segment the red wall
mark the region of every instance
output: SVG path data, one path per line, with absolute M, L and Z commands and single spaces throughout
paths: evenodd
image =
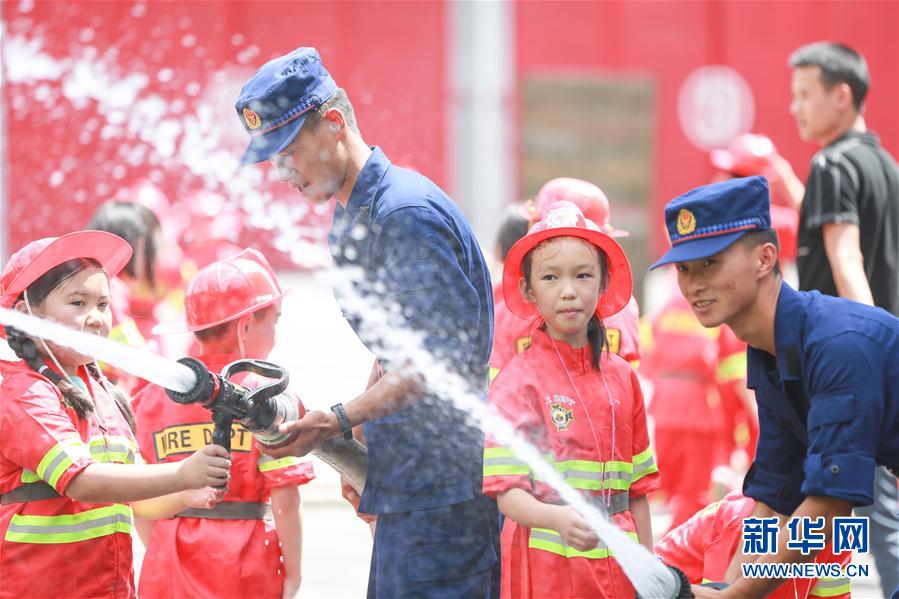
M 221 192 L 251 213 L 261 190 L 265 216 L 241 242 L 267 247 L 275 235 L 262 229 L 272 225 L 305 224 L 304 237 L 320 241 L 329 215 L 308 213 L 284 186 L 254 179 L 271 173 L 267 166 L 228 174 L 214 168 L 216 154 L 238 157 L 247 139 L 231 108 L 243 81 L 265 60 L 304 44 L 318 47 L 329 70 L 354 100 L 363 134 L 369 142 L 382 145 L 395 162 L 412 166 L 447 187 L 448 60 L 447 3 L 438 0 L 417 2 L 69 2 L 1 3 L 5 23 L 4 62 L 14 60 L 10 43 L 22 39 L 41 42 L 41 52 L 57 60 L 71 60 L 62 76 L 47 80 L 14 79 L 6 64 L 7 204 L 3 222 L 8 252 L 30 240 L 83 226 L 96 206 L 133 181 L 151 175 L 175 203 L 199 187 Z M 899 154 L 899 63 L 899 4 L 892 2 L 585 2 L 532 1 L 512 4 L 517 77 L 548 68 L 574 68 L 648 74 L 658 83 L 654 188 L 655 254 L 662 250 L 661 206 L 671 197 L 709 180 L 712 171 L 705 154 L 687 142 L 676 116 L 677 93 L 686 75 L 703 64 L 726 64 L 739 71 L 753 89 L 756 108 L 755 131 L 767 133 L 802 176 L 815 147 L 800 141 L 788 112 L 790 71 L 786 64 L 789 53 L 804 42 L 829 38 L 849 43 L 867 56 L 873 80 L 866 119 L 892 154 Z M 114 80 L 142 74 L 149 78 L 133 102 L 160 97 L 162 118 L 201 125 L 193 116 L 201 102 L 208 103 L 206 135 L 186 132 L 173 136 L 170 157 L 159 151 L 159 126 L 103 132 L 110 116 L 104 97 L 75 104 L 63 93 L 63 82 L 72 80 L 74 64 L 101 63 Z
M 709 181 L 713 171 L 704 152 L 694 147 L 686 138 L 677 119 L 677 94 L 684 79 L 691 71 L 705 64 L 725 64 L 740 72 L 753 90 L 755 102 L 755 131 L 768 134 L 803 179 L 815 146 L 800 141 L 788 110 L 791 72 L 787 65 L 788 55 L 796 48 L 811 41 L 830 39 L 848 44 L 867 56 L 872 82 L 866 112 L 867 126 L 880 135 L 883 145 L 895 156 L 899 155 L 899 110 L 899 35 L 899 2 L 721 2 L 717 1 L 675 2 L 541 2 L 516 3 L 517 67 L 519 78 L 534 70 L 560 67 L 648 73 L 657 80 L 657 138 L 654 204 L 655 255 L 666 245 L 662 219 L 662 205 L 674 196 Z
M 91 99 L 77 106 L 63 93 L 63 81 L 72 78 L 71 64 L 57 80 L 12 80 L 6 68 L 8 206 L 4 220 L 8 253 L 30 240 L 84 226 L 96 206 L 139 177 L 152 176 L 174 203 L 198 187 L 227 192 L 239 204 L 260 189 L 241 172 L 223 181 L 210 167 L 217 151 L 239 158 L 247 139 L 232 108 L 244 80 L 264 61 L 302 45 L 318 47 L 327 68 L 354 101 L 361 129 L 367 140 L 383 147 L 395 162 L 410 165 L 424 172 L 440 184 L 446 184 L 445 135 L 445 22 L 443 2 L 101 2 L 70 2 L 2 3 L 2 19 L 6 22 L 5 61 L 16 59 L 14 40 L 38 41 L 44 53 L 57 60 L 77 59 L 78 64 L 102 64 L 115 79 L 144 73 L 150 81 L 135 98 L 135 103 L 158 94 L 165 114 L 188 123 L 204 95 L 214 106 L 208 147 L 199 151 L 196 134 L 176 136 L 173 156 L 164 157 L 137 131 L 117 131 L 104 140 L 101 133 L 109 115 L 102 100 Z M 294 206 L 298 203 L 283 185 L 268 185 L 277 203 Z M 258 230 L 242 241 L 264 245 L 273 235 Z M 303 224 L 327 223 L 327 214 L 299 215 Z M 323 234 L 325 227 L 310 227 L 310 238 Z M 160 129 L 154 126 L 142 134 L 157 135 Z M 84 58 L 94 48 L 97 56 Z

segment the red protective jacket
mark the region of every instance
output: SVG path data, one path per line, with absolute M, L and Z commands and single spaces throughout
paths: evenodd
M 636 374 L 627 362 L 615 355 L 603 353 L 602 372 L 592 367 L 590 345 L 577 350 L 537 329 L 530 347 L 510 362 L 491 385 L 489 399 L 526 439 L 546 455 L 569 484 L 596 500 L 618 503 L 624 495 L 638 498 L 659 487 L 659 477 L 648 439 L 642 395 Z M 503 597 L 622 597 L 634 594 L 633 587 L 603 545 L 584 553 L 565 545 L 558 533 L 548 529 L 528 529 L 507 518 L 502 532 L 502 557 Z M 512 450 L 488 439 L 484 456 L 483 493 L 494 496 L 514 488 L 522 488 L 544 503 L 560 503 L 556 492 L 534 477 L 529 466 L 518 459 Z M 613 516 L 613 522 L 636 539 L 634 520 L 627 509 Z
M 135 463 L 141 461 L 134 437 L 122 414 L 102 382 L 91 377 L 83 367 L 77 373 L 95 404 L 95 413 L 84 420 L 62 404 L 62 396 L 55 385 L 22 362 L 0 362 L 0 493 L 7 493 L 25 484 L 44 481 L 63 497 L 0 505 L 0 597 L 135 597 L 132 563 L 131 508 L 124 504 L 85 504 L 65 497 L 66 489 L 74 477 L 93 462 Z
M 735 553 L 742 534 L 742 521 L 751 515 L 755 502 L 735 490 L 720 501 L 711 504 L 697 513 L 685 523 L 667 533 L 656 545 L 656 553 L 665 563 L 680 568 L 694 584 L 711 581 L 718 582 L 723 581 L 728 566 Z M 787 581 L 770 594 L 768 598 L 787 599 L 814 597 L 846 598 L 850 596 L 850 578 L 840 579 L 795 579 Z M 851 561 L 851 551 L 835 556 L 829 544 L 826 549 L 817 555 L 816 563 L 840 563 L 845 566 Z
M 199 518 L 171 518 L 155 522 L 141 570 L 139 589 L 141 597 L 246 597 L 249 592 L 254 597 L 280 597 L 283 585 L 279 539 L 271 520 L 223 520 Z M 180 405 L 169 399 L 162 388 L 151 384 L 133 400 L 142 452 L 148 463 L 180 461 L 211 442 L 213 426 L 210 411 L 196 404 Z M 260 453 L 248 431 L 235 422 L 232 435 L 231 476 L 224 502 L 269 502 L 272 487 L 304 484 L 315 478 L 311 462 L 291 457 L 274 459 Z M 229 363 L 239 358 L 235 355 L 209 355 L 198 357 L 212 372 L 219 372 Z M 236 376 L 235 382 L 250 387 L 258 386 L 262 380 L 252 375 Z
M 526 320 L 514 315 L 506 306 L 500 295 L 494 294 L 494 342 L 489 362 L 491 379 L 508 364 L 510 360 L 529 346 L 534 332 L 542 324 L 542 319 Z M 639 342 L 639 323 L 640 315 L 639 306 L 635 298 L 631 297 L 629 303 L 618 313 L 604 320 L 607 340 L 610 351 L 617 354 L 636 367 L 641 357 Z

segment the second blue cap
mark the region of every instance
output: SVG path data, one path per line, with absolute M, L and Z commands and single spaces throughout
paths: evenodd
M 241 160 L 242 164 L 261 162 L 282 151 L 294 140 L 309 113 L 329 99 L 337 89 L 335 82 L 323 65 L 319 53 L 315 48 L 301 47 L 288 54 L 274 59 L 263 65 L 243 87 L 235 105 L 240 121 L 252 139 Z
M 770 195 L 766 178 L 759 176 L 733 179 L 696 188 L 670 201 L 665 208 L 666 227 L 672 246 L 651 268 L 653 269 L 666 264 L 706 258 L 724 250 L 749 231 L 771 229 L 770 210 Z

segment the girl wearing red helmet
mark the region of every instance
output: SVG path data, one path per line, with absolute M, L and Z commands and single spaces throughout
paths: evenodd
M 235 422 L 232 437 L 232 474 L 224 500 L 212 510 L 182 512 L 175 518 L 153 522 L 151 534 L 141 536 L 148 540 L 139 583 L 140 597 L 242 597 L 277 598 L 294 596 L 300 587 L 301 545 L 300 495 L 297 487 L 315 478 L 312 463 L 293 457 L 275 459 L 260 453 L 247 429 Z M 156 326 L 154 333 L 193 332 L 200 349 L 198 358 L 212 372 L 220 372 L 227 364 L 242 358 L 266 359 L 275 344 L 275 330 L 284 293 L 263 254 L 250 249 L 201 269 L 187 287 L 185 298 L 186 317 L 184 321 Z M 211 438 L 213 427 L 211 412 L 198 404 L 183 405 L 171 401 L 160 386 L 149 385 L 136 396 L 134 403 L 142 452 L 147 462 L 177 463 Z M 248 373 L 234 381 L 246 387 L 256 387 L 268 381 Z M 228 565 L 220 568 L 211 567 L 213 563 Z
M 213 500 L 213 493 L 185 494 L 179 491 L 226 483 L 230 464 L 223 448 L 209 447 L 197 452 L 180 465 L 148 466 L 140 459 L 132 429 L 133 419 L 125 397 L 104 378 L 92 358 L 8 327 L 2 332 L 21 361 L 0 361 L 0 529 L 0 597 L 131 597 L 136 596 L 132 569 L 131 508 L 137 516 L 166 517 L 190 505 L 201 508 Z M 32 242 L 11 257 L 0 279 L 0 305 L 106 337 L 110 331 L 109 281 L 131 257 L 131 247 L 118 236 L 98 231 L 82 231 Z
M 563 201 L 550 206 L 543 220 L 511 248 L 504 267 L 503 290 L 508 308 L 524 319 L 538 315 L 543 320 L 527 350 L 513 358 L 492 383 L 489 401 L 512 422 L 516 429 L 555 463 L 557 471 L 589 500 L 603 504 L 617 526 L 651 550 L 652 536 L 647 494 L 659 486 L 659 476 L 649 444 L 642 395 L 636 374 L 626 361 L 605 349 L 603 319 L 621 310 L 630 300 L 632 284 L 630 268 L 622 248 L 582 214 L 576 205 Z M 556 492 L 534 476 L 527 465 L 519 461 L 511 450 L 488 439 L 484 456 L 483 493 L 496 497 L 506 518 L 502 535 L 502 597 L 623 597 L 635 592 L 617 562 L 574 508 L 562 504 Z

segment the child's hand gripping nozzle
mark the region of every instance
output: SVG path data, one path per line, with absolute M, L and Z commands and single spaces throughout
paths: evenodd
M 241 423 L 261 445 L 274 448 L 290 444 L 296 439 L 297 433 L 284 434 L 278 429 L 282 423 L 300 419 L 300 409 L 297 399 L 286 393 L 290 378 L 286 370 L 270 362 L 252 359 L 241 359 L 228 364 L 219 375 L 210 373 L 204 364 L 197 359 L 186 357 L 177 361 L 193 370 L 196 376 L 194 387 L 185 393 L 167 389 L 166 393 L 173 401 L 183 404 L 197 403 L 211 411 L 214 426 L 212 442 L 230 451 L 232 426 L 235 420 Z M 312 453 L 350 479 L 361 495 L 366 480 L 367 458 L 365 447 L 355 441 L 346 442 L 341 439 L 332 439 Z M 270 384 L 251 389 L 239 385 L 230 380 L 235 374 L 248 372 L 273 380 Z

